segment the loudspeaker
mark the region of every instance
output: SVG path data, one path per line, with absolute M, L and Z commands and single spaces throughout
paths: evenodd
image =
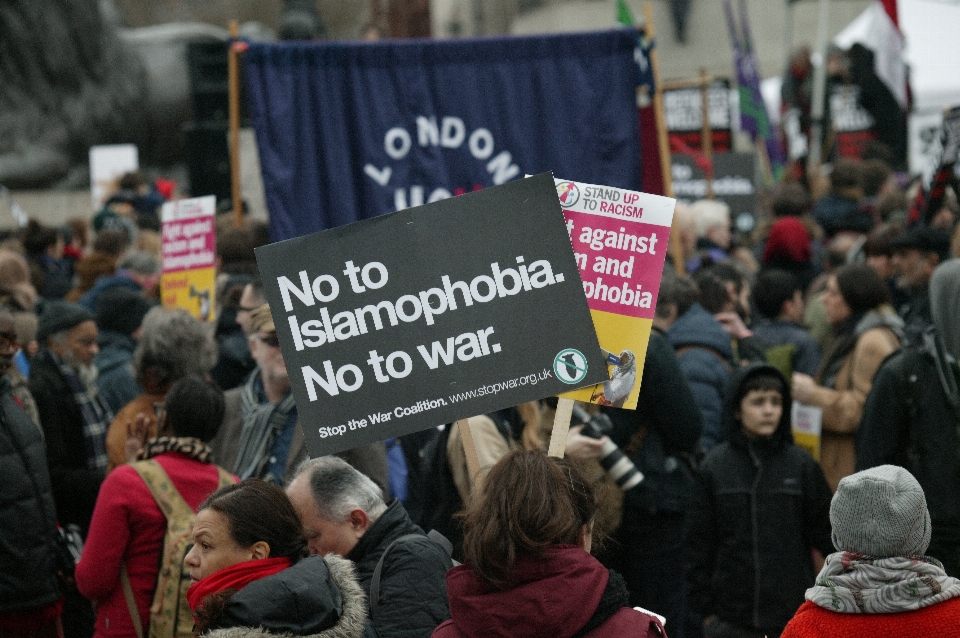
M 185 156 L 190 184 L 190 192 L 193 197 L 203 196 L 212 194 L 216 196 L 218 201 L 231 199 L 231 182 L 228 137 L 228 126 L 226 122 L 214 123 L 190 122 L 183 126 Z
M 195 122 L 226 122 L 229 118 L 228 42 L 193 42 L 188 43 L 187 56 L 192 102 Z M 240 87 L 240 109 L 241 121 L 245 122 L 247 118 L 244 83 L 241 76 Z M 242 73 L 242 64 L 239 71 Z

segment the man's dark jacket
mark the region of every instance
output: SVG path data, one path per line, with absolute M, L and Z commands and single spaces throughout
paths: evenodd
M 930 555 L 943 561 L 949 573 L 960 571 L 960 438 L 957 419 L 940 382 L 932 355 L 918 348 L 904 348 L 890 355 L 878 370 L 865 404 L 858 434 L 856 467 L 858 471 L 885 464 L 899 465 L 914 474 L 924 491 L 932 523 Z M 959 578 L 960 573 L 950 573 Z M 909 380 L 916 374 L 916 381 Z
M 29 382 L 29 388 L 36 401 L 44 434 L 47 451 L 47 459 L 59 523 L 64 526 L 71 523 L 79 525 L 84 536 L 89 526 L 100 485 L 104 478 L 104 472 L 87 468 L 86 446 L 83 433 L 83 420 L 80 410 L 50 350 L 41 349 L 31 363 Z
M 705 617 L 713 615 L 740 627 L 779 634 L 803 601 L 806 589 L 814 584 L 815 573 L 810 550 L 815 548 L 825 555 L 833 552 L 829 516 L 831 493 L 821 468 L 806 451 L 792 444 L 789 390 L 778 429 L 770 438 L 747 439 L 736 418 L 738 388 L 756 374 L 781 374 L 770 365 L 755 365 L 737 370 L 731 381 L 725 412 L 730 438 L 709 452 L 700 467 L 691 505 L 686 557 L 690 605 Z
M 10 391 L 10 382 L 4 375 L 0 380 L 0 613 L 41 607 L 56 601 L 60 596 L 56 572 L 56 514 L 42 436 L 39 429 L 16 403 Z
M 613 423 L 611 438 L 619 447 L 631 453 L 631 459 L 644 474 L 644 482 L 626 493 L 624 505 L 648 512 L 664 511 L 683 514 L 687 509 L 692 481 L 692 476 L 683 457 L 692 458 L 697 451 L 697 446 L 703 430 L 703 419 L 695 398 L 681 370 L 672 347 L 662 332 L 655 330 L 650 335 L 643 371 L 643 377 L 636 410 L 604 408 Z M 642 444 L 636 451 L 631 444 L 638 432 L 642 437 Z
M 429 638 L 434 628 L 450 617 L 446 591 L 446 572 L 451 566 L 450 558 L 441 546 L 427 538 L 422 529 L 412 522 L 400 502 L 393 498 L 383 514 L 370 526 L 354 548 L 346 557 L 355 563 L 361 587 L 369 594 L 372 575 L 382 554 L 392 542 L 404 535 L 417 534 L 423 538 L 402 541 L 394 545 L 385 559 L 381 573 L 379 603 L 371 619 L 372 627 L 380 637 Z

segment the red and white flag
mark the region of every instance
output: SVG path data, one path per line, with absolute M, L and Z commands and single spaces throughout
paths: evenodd
M 906 111 L 908 99 L 906 66 L 903 55 L 905 47 L 905 40 L 896 23 L 896 0 L 876 0 L 871 5 L 834 38 L 834 44 L 846 51 L 855 44 L 860 44 L 874 52 L 874 72 L 886 86 L 902 109 Z

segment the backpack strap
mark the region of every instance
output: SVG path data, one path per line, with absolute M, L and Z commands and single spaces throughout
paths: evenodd
M 381 576 L 384 562 L 386 557 L 392 548 L 399 543 L 425 538 L 420 534 L 407 534 L 396 539 L 388 545 L 382 554 L 376 566 L 372 575 L 369 591 L 369 614 L 372 619 L 379 604 Z M 426 537 L 443 548 L 449 558 L 452 555 L 453 547 L 449 540 L 436 530 L 431 530 Z M 451 562 L 456 563 L 454 562 L 451 557 Z
M 125 563 L 121 562 L 120 577 L 124 596 L 137 638 L 144 638 L 142 623 L 136 604 L 128 572 Z
M 145 460 L 130 464 L 144 482 L 168 523 L 178 515 L 182 516 L 193 511 L 178 492 L 162 466 L 154 460 Z M 124 563 L 121 567 L 121 583 L 129 612 L 138 638 L 144 638 L 142 625 L 133 594 L 128 572 Z
M 168 522 L 179 516 L 193 515 L 193 511 L 176 489 L 166 472 L 159 463 L 152 459 L 134 463 L 130 465 L 140 476 L 150 491 L 154 499 Z

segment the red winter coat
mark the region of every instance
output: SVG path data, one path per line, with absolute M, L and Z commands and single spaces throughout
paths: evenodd
M 831 638 L 841 636 L 845 638 L 955 638 L 960 635 L 960 598 L 955 598 L 922 609 L 898 613 L 864 614 L 838 613 L 824 609 L 809 601 L 803 604 L 781 634 L 781 638 Z
M 120 561 L 126 564 L 144 630 L 149 626 L 149 610 L 158 572 L 162 540 L 166 531 L 166 520 L 145 483 L 132 467 L 123 464 L 108 475 L 100 489 L 81 560 L 76 569 L 76 582 L 80 593 L 98 604 L 94 638 L 135 638 L 135 633 L 120 581 Z M 197 461 L 177 452 L 167 452 L 154 457 L 170 478 L 175 488 L 194 511 L 217 488 L 219 479 L 216 465 Z
M 467 564 L 453 568 L 447 574 L 447 592 L 450 604 L 451 620 L 446 621 L 433 632 L 433 638 L 494 638 L 498 637 L 551 638 L 570 638 L 588 623 L 597 609 L 609 581 L 609 571 L 587 552 L 577 546 L 557 546 L 550 549 L 552 556 L 544 560 L 518 558 L 516 569 L 521 583 L 514 588 L 506 591 L 492 590 Z M 586 636 L 590 638 L 636 637 L 643 638 L 660 636 L 656 622 L 652 617 L 624 606 Z

